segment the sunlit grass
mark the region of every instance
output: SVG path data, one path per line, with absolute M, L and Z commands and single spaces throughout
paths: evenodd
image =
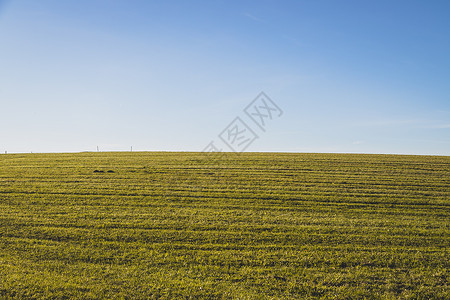
M 211 298 L 265 299 L 270 298 L 314 299 L 318 298 L 357 299 L 450 299 L 448 282 L 450 230 L 450 157 L 378 155 L 235 153 L 209 157 L 199 153 L 81 153 L 77 154 L 54 154 L 0 155 L 0 298 L 34 299 L 99 298 Z

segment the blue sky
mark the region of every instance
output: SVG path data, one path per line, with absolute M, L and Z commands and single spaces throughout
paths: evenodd
M 220 142 L 218 136 L 237 115 L 253 129 L 259 137 L 246 151 L 328 152 L 426 154 L 450 155 L 450 1 L 346 1 L 268 1 L 170 1 L 81 0 L 73 1 L 47 0 L 0 0 L 0 152 L 62 152 L 95 151 L 97 145 L 102 151 L 155 150 L 201 151 L 210 141 Z M 283 111 L 283 115 L 271 121 L 264 133 L 244 115 L 243 110 L 263 90 Z

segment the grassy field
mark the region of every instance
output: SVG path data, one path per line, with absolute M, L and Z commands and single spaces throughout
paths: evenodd
M 244 153 L 210 157 L 200 153 L 121 153 L 27 154 L 0 155 L 0 299 L 139 299 L 220 298 L 247 299 L 450 299 L 449 275 L 450 245 L 450 157 L 377 155 Z

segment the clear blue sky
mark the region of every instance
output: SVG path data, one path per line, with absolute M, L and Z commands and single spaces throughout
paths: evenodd
M 253 127 L 259 137 L 246 151 L 328 152 L 432 154 L 450 155 L 450 1 L 383 0 L 379 1 L 344 0 L 298 1 L 269 0 L 209 1 L 47 0 L 0 0 L 0 152 L 62 152 L 95 151 L 97 145 L 103 151 L 126 150 L 174 150 L 200 151 L 239 115 L 249 126 L 253 125 L 242 111 L 262 90 L 284 111 L 283 115 L 269 124 L 265 133 Z

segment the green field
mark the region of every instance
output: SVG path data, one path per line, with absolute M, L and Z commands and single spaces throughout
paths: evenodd
M 41 154 L 0 154 L 0 299 L 178 299 L 183 298 L 230 299 L 450 299 L 449 275 L 450 241 L 450 156 L 408 156 L 386 155 L 235 153 L 209 157 L 202 153 L 123 152 L 117 153 Z

